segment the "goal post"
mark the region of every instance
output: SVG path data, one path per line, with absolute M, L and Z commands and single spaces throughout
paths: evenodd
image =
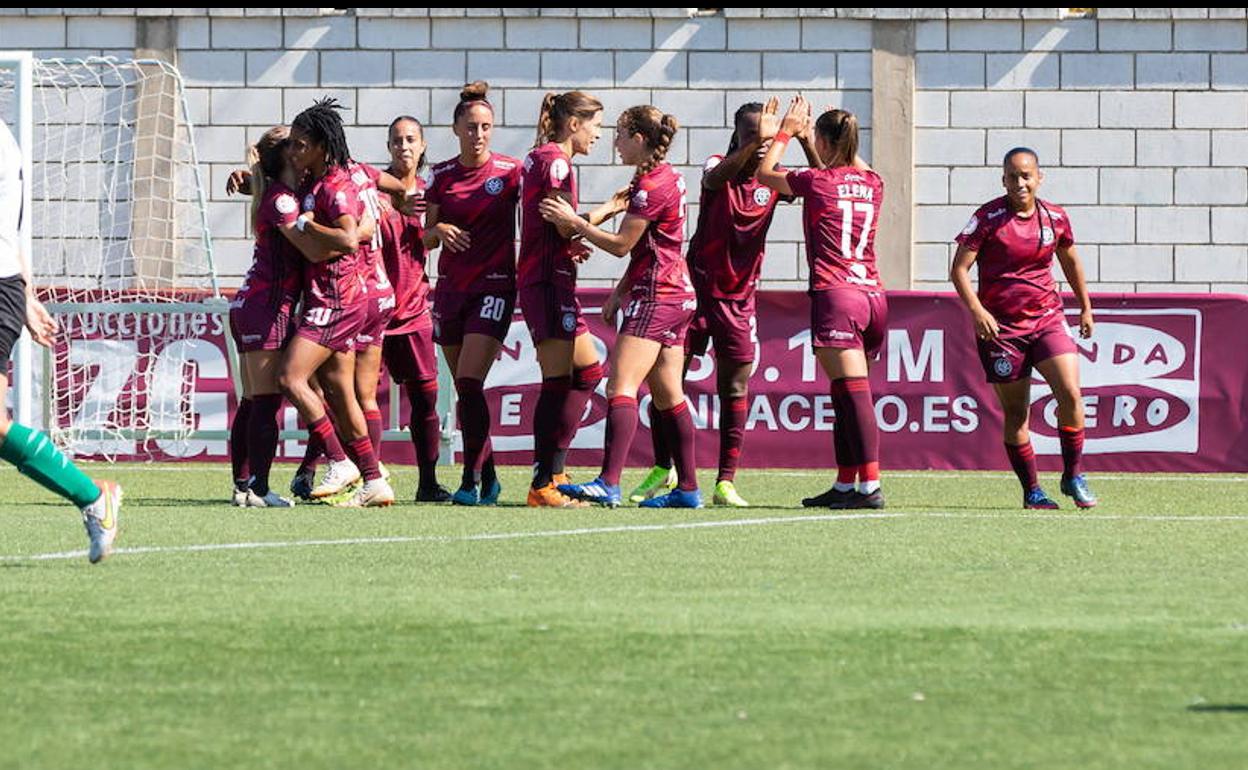
M 28 213 L 24 218 L 23 242 L 40 298 L 56 316 L 60 327 L 53 347 L 41 354 L 24 341 L 14 360 L 14 408 L 19 419 L 37 425 L 42 404 L 42 427 L 59 445 L 76 454 L 106 458 L 179 456 L 207 433 L 197 422 L 195 378 L 203 367 L 233 371 L 229 361 L 216 361 L 198 342 L 204 319 L 220 319 L 227 308 L 218 286 L 208 226 L 205 181 L 198 160 L 181 76 L 171 64 L 156 60 L 126 60 L 103 57 L 41 60 L 26 52 L 0 52 L 0 115 L 12 127 L 22 149 Z

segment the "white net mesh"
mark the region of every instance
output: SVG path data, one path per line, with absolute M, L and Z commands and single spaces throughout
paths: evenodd
M 82 60 L 34 60 L 31 100 L 33 120 L 31 225 L 33 229 L 32 268 L 40 295 L 58 316 L 61 328 L 55 347 L 44 356 L 35 385 L 41 392 L 44 429 L 61 445 L 79 455 L 136 458 L 183 454 L 197 425 L 194 397 L 199 338 L 214 321 L 217 291 L 200 177 L 179 74 L 169 63 L 93 58 Z M 9 121 L 16 113 L 15 70 L 0 68 L 0 113 Z

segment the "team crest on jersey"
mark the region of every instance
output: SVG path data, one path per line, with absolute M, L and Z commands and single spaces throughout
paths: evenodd
M 569 312 L 563 314 L 562 319 L 562 327 L 567 332 L 573 332 L 576 328 L 576 314 Z
M 500 177 L 490 177 L 484 184 L 484 188 L 487 193 L 495 196 L 501 193 L 504 187 L 504 180 Z
M 1041 236 L 1043 245 L 1047 246 L 1052 244 L 1054 241 L 1054 230 L 1050 227 L 1043 227 L 1041 230 Z
M 570 173 L 570 167 L 567 161 L 562 158 L 556 158 L 551 166 L 551 178 L 552 182 L 561 182 L 567 178 Z
M 639 190 L 633 194 L 632 204 L 640 208 L 644 208 L 648 202 L 648 192 L 645 190 Z
M 287 215 L 294 213 L 298 208 L 298 203 L 294 197 L 288 194 L 280 194 L 275 200 L 274 205 L 277 211 L 282 214 Z
M 771 200 L 772 192 L 768 187 L 760 187 L 755 189 L 753 195 L 753 199 L 756 205 L 763 207 L 767 205 Z
M 1006 377 L 1011 375 L 1013 371 L 1013 365 L 1009 358 L 1002 357 L 995 360 L 993 366 L 994 372 L 1001 377 Z
M 315 198 L 313 194 L 310 193 L 305 196 L 303 203 L 304 210 L 312 210 L 315 205 Z
M 979 221 L 978 217 L 973 215 L 963 229 L 961 234 L 969 236 L 973 234 L 979 227 Z

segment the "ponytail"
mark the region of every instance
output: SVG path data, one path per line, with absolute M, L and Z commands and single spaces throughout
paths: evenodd
M 534 148 L 558 140 L 560 133 L 566 129 L 569 120 L 573 117 L 588 120 L 603 110 L 603 104 L 596 98 L 579 90 L 559 94 L 549 91 L 544 97 L 540 109 Z
M 258 233 L 259 219 L 259 210 L 266 191 L 271 181 L 278 178 L 285 169 L 285 152 L 289 139 L 289 128 L 285 126 L 277 126 L 269 130 L 254 144 L 247 148 L 247 163 L 251 173 L 251 218 L 253 233 Z
M 823 159 L 829 168 L 852 165 L 858 154 L 859 135 L 857 118 L 849 110 L 833 109 L 823 113 L 816 122 L 815 129 L 824 139 L 830 147 L 830 157 Z

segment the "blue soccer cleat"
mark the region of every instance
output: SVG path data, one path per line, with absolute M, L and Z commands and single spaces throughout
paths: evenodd
M 501 484 L 497 478 L 493 478 L 480 497 L 479 504 L 484 505 L 497 505 L 501 494 L 502 489 Z
M 1035 487 L 1024 494 L 1023 508 L 1030 510 L 1056 510 L 1060 508 L 1057 502 L 1050 498 L 1044 490 L 1039 487 Z
M 653 508 L 673 508 L 698 509 L 703 507 L 699 489 L 683 490 L 678 488 L 665 494 L 641 501 L 640 507 Z
M 566 484 L 557 486 L 560 492 L 571 498 L 612 508 L 619 507 L 623 501 L 619 485 L 613 485 L 606 482 L 600 477 L 591 482 L 580 484 Z
M 1095 507 L 1098 501 L 1088 486 L 1085 476 L 1081 475 L 1070 478 L 1063 478 L 1061 482 L 1061 492 L 1072 498 L 1078 508 L 1083 509 Z
M 477 506 L 480 502 L 477 486 L 475 485 L 461 487 L 452 494 L 450 500 L 452 504 L 463 506 Z

